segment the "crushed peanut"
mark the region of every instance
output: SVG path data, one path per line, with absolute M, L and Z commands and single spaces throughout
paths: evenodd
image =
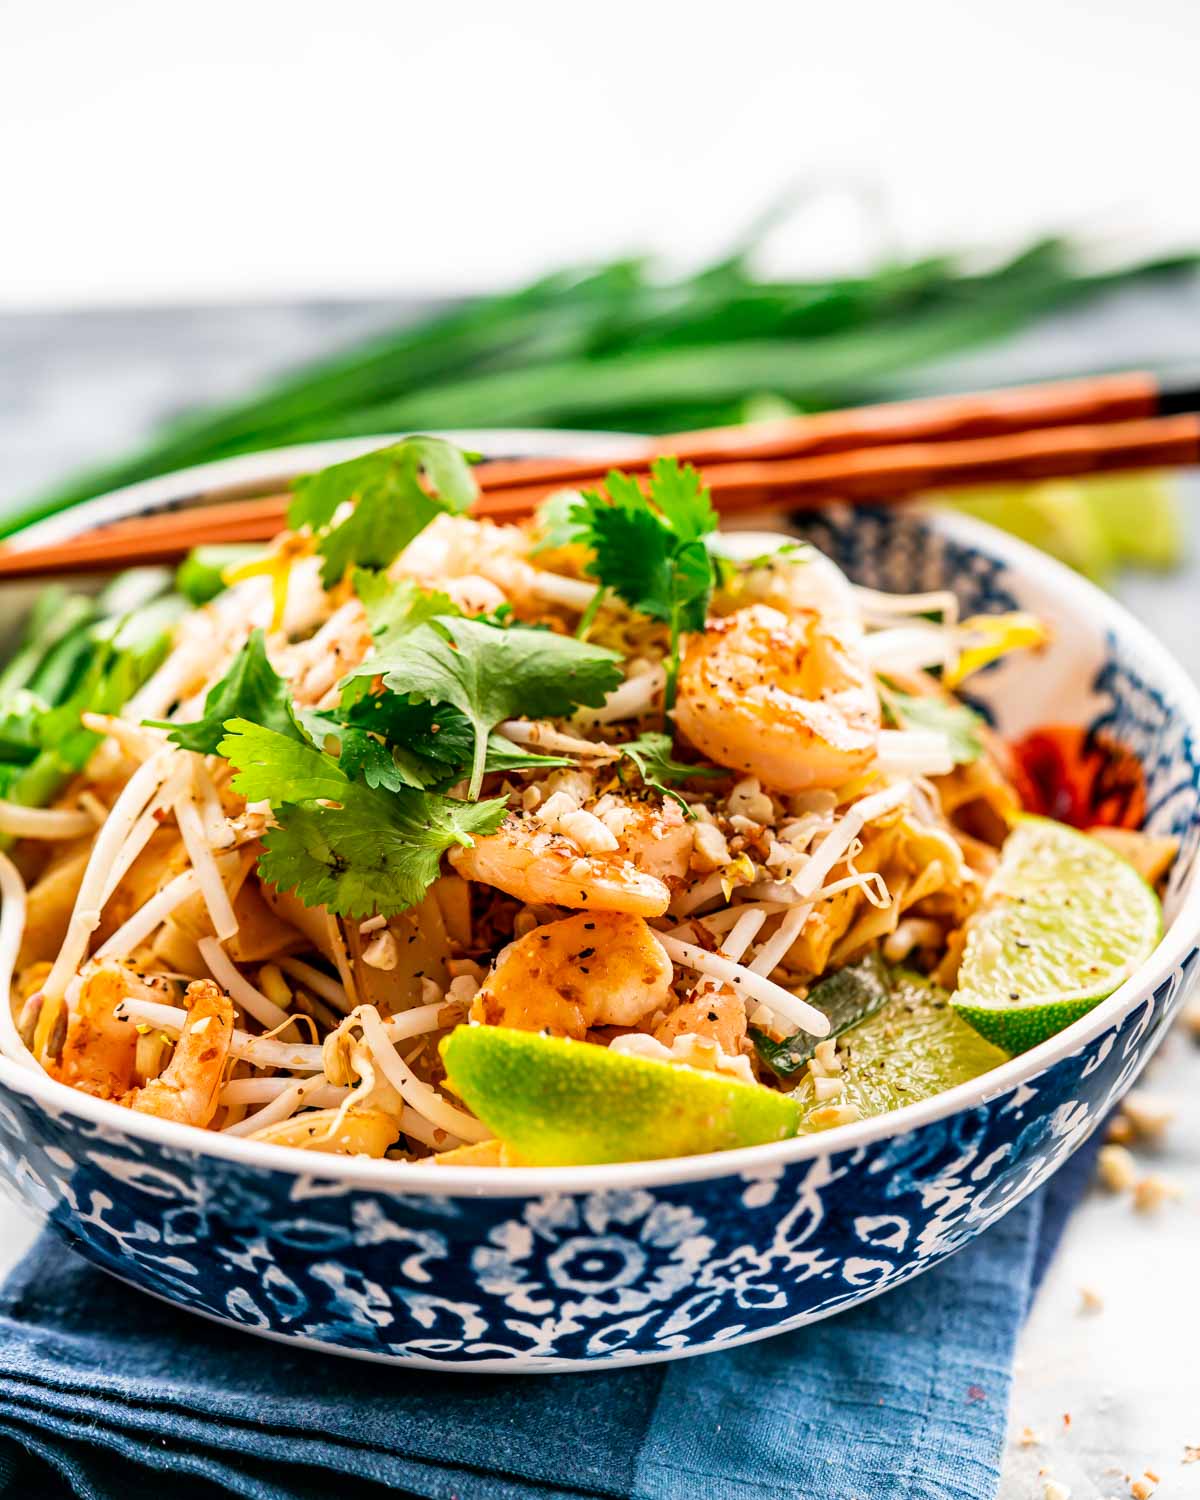
M 1130 1488 L 1130 1493 L 1134 1500 L 1150 1500 L 1156 1487 L 1154 1482 L 1145 1477 L 1132 1481 Z
M 1018 1440 L 1018 1444 L 1022 1447 L 1037 1446 L 1040 1442 L 1040 1438 L 1033 1428 L 1027 1425 L 1023 1427 Z
M 1144 1213 L 1153 1213 L 1167 1201 L 1175 1201 L 1183 1196 L 1181 1187 L 1170 1179 L 1157 1175 L 1152 1175 L 1138 1181 L 1134 1187 L 1133 1204 L 1136 1211 Z
M 1090 1286 L 1085 1286 L 1080 1289 L 1080 1312 L 1087 1314 L 1097 1313 L 1103 1309 L 1104 1303 L 1101 1294 Z
M 1097 1171 L 1100 1181 L 1111 1192 L 1123 1192 L 1133 1187 L 1137 1179 L 1137 1168 L 1134 1158 L 1124 1145 L 1110 1144 L 1101 1148 L 1097 1157 Z
M 851 1103 L 842 1104 L 827 1104 L 813 1110 L 808 1117 L 809 1123 L 821 1129 L 857 1122 L 862 1116 L 858 1105 Z
M 1044 1500 L 1070 1500 L 1070 1491 L 1067 1486 L 1053 1479 L 1046 1479 L 1044 1486 Z
M 1158 1098 L 1140 1091 L 1134 1091 L 1126 1097 L 1122 1106 L 1122 1115 L 1128 1122 L 1137 1138 L 1157 1143 L 1161 1140 L 1167 1128 L 1175 1117 L 1175 1111 Z
M 362 960 L 364 964 L 382 971 L 389 971 L 395 969 L 400 959 L 395 939 L 390 930 L 385 929 L 380 931 L 362 951 Z

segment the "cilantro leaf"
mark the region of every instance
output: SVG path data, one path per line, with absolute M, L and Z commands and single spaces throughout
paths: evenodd
M 717 531 L 719 520 L 711 504 L 711 492 L 703 484 L 697 470 L 691 465 L 680 465 L 676 458 L 662 457 L 655 460 L 651 466 L 650 497 L 675 536 L 682 541 L 697 540 Z
M 467 716 L 449 704 L 411 703 L 402 694 L 386 692 L 351 698 L 345 719 L 346 729 L 326 718 L 324 732 L 340 736 L 369 729 L 387 741 L 392 754 L 408 784 L 430 787 L 453 785 L 472 765 L 476 732 Z M 484 773 L 569 767 L 576 763 L 569 757 L 536 754 L 493 731 L 488 737 Z M 347 765 L 346 739 L 342 740 L 341 762 Z
M 968 764 L 982 756 L 985 747 L 980 731 L 985 722 L 981 716 L 964 704 L 935 695 L 921 696 L 905 694 L 884 681 L 881 700 L 886 720 L 894 726 L 916 730 L 934 731 L 946 737 L 954 764 Z
M 634 764 L 645 785 L 674 800 L 692 817 L 686 800 L 667 783 L 697 778 L 719 778 L 729 773 L 716 767 L 680 762 L 673 757 L 671 735 L 658 731 L 650 731 L 619 747 L 621 754 Z
M 238 768 L 233 787 L 251 801 L 270 800 L 278 826 L 266 834 L 259 869 L 263 878 L 277 888 L 292 890 L 307 906 L 324 906 L 338 915 L 394 914 L 418 903 L 439 874 L 442 854 L 455 845 L 470 847 L 474 836 L 496 830 L 507 809 L 504 798 L 469 804 L 406 786 L 393 791 L 351 780 L 331 755 L 278 732 L 240 719 L 231 722 L 218 750 Z
M 565 489 L 556 491 L 550 495 L 536 508 L 534 529 L 538 539 L 530 550 L 531 556 L 569 546 L 578 540 L 576 524 L 572 512 L 580 497 L 575 491 Z
M 233 719 L 246 719 L 294 738 L 299 738 L 285 681 L 274 670 L 268 660 L 263 630 L 255 630 L 235 658 L 226 674 L 206 695 L 203 717 L 189 724 L 176 724 L 170 721 L 143 721 L 153 727 L 170 729 L 169 739 L 182 748 L 202 754 L 214 754 L 223 737 L 226 721 Z
M 397 636 L 437 616 L 461 614 L 460 610 L 446 593 L 425 590 L 412 579 L 391 580 L 384 573 L 356 568 L 353 580 L 354 591 L 363 604 L 372 635 L 377 639 L 386 635 Z
M 349 566 L 386 567 L 438 513 L 465 511 L 475 498 L 475 485 L 466 454 L 437 438 L 418 436 L 294 480 L 287 524 L 294 529 L 308 524 L 318 536 L 318 549 L 324 559 L 322 579 L 327 588 L 338 582 Z M 354 501 L 352 514 L 336 526 L 331 525 L 341 504 Z
M 473 730 L 472 770 L 469 797 L 477 798 L 486 767 L 489 732 L 504 720 L 518 716 L 551 717 L 570 713 L 578 704 L 596 708 L 622 679 L 617 653 L 544 630 L 518 625 L 507 628 L 461 617 L 420 625 L 394 642 L 388 641 L 345 679 L 353 701 L 355 678 L 381 676 L 386 687 L 414 702 L 447 703 L 461 711 Z
M 718 524 L 709 493 L 696 471 L 672 458 L 660 458 L 652 465 L 648 494 L 643 492 L 638 480 L 614 470 L 606 479 L 608 501 L 595 492 L 585 492 L 572 511 L 577 538 L 594 551 L 586 571 L 614 591 L 634 609 L 669 624 L 670 637 L 665 705 L 671 708 L 679 665 L 680 639 L 685 631 L 703 629 L 717 576 L 717 566 L 705 540 Z

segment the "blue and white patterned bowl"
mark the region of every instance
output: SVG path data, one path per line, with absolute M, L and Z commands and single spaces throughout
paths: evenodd
M 1116 994 L 1066 1031 L 983 1078 L 889 1116 L 770 1146 L 674 1161 L 577 1169 L 450 1169 L 323 1157 L 190 1130 L 92 1100 L 0 1058 L 0 1183 L 43 1216 L 81 1255 L 133 1285 L 227 1324 L 306 1347 L 423 1367 L 501 1372 L 591 1369 L 702 1353 L 794 1328 L 885 1292 L 950 1255 L 1048 1178 L 1132 1084 L 1182 1000 L 1196 966 L 1200 928 L 1200 696 L 1158 644 L 1108 597 L 1041 555 L 976 523 L 903 511 L 830 511 L 811 520 L 810 535 L 859 581 L 898 592 L 952 586 L 967 611 L 1028 607 L 1051 622 L 1056 641 L 1042 656 L 1004 664 L 979 679 L 978 698 L 1007 734 L 1047 721 L 1100 725 L 1138 756 L 1147 772 L 1150 829 L 1182 840 L 1167 904 L 1167 932 L 1152 958 Z M 26 533 L 30 543 L 225 485 L 320 465 L 370 442 L 235 460 L 122 493 Z M 559 434 L 472 434 L 472 445 L 495 453 L 585 449 Z

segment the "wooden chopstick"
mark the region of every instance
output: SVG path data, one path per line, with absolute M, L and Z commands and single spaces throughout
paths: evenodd
M 1157 405 L 1158 393 L 1151 376 L 1132 375 L 869 408 L 738 429 L 679 435 L 617 459 L 628 472 L 644 473 L 657 452 L 670 450 L 697 462 L 718 510 L 729 512 L 750 508 L 802 509 L 837 499 L 856 501 L 901 499 L 926 490 L 991 482 L 1024 481 L 1121 469 L 1200 463 L 1200 415 L 1191 412 L 1161 417 L 1136 415 Z M 276 495 L 191 508 L 115 523 L 61 543 L 34 549 L 0 548 L 0 578 L 28 577 L 176 560 L 198 544 L 266 541 L 284 526 L 288 496 Z M 536 460 L 484 463 L 477 471 L 482 488 L 475 514 L 515 520 L 565 484 L 593 481 L 611 465 Z M 1062 420 L 1085 411 L 1093 418 L 1085 422 Z
M 656 455 L 671 455 L 697 466 L 738 460 L 795 458 L 922 441 L 949 441 L 1002 436 L 1047 427 L 1106 423 L 1152 417 L 1159 413 L 1158 379 L 1148 372 L 1127 372 L 1113 375 L 854 408 L 753 424 L 680 433 L 650 440 L 636 458 L 620 460 L 620 468 L 646 468 Z M 596 459 L 575 460 L 550 458 L 490 462 L 481 471 L 488 492 L 544 484 L 556 488 L 597 484 L 614 464 Z

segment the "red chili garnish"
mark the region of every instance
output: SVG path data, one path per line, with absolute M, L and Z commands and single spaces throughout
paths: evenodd
M 1146 808 L 1145 777 L 1137 757 L 1102 733 L 1093 734 L 1076 726 L 1049 725 L 1030 732 L 1012 746 L 1018 791 L 1027 810 L 1084 829 L 1098 825 L 1136 829 L 1142 826 Z

